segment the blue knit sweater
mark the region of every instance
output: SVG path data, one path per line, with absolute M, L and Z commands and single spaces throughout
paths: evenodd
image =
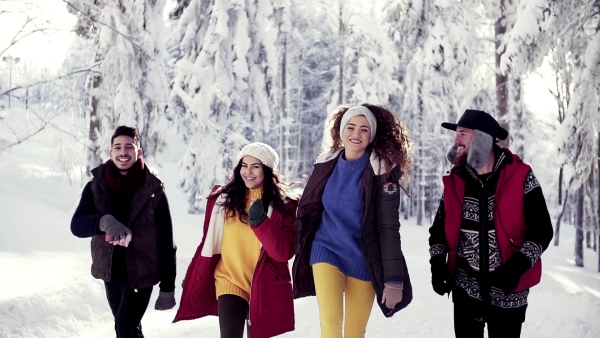
M 344 160 L 344 153 L 341 154 L 332 174 L 326 184 L 322 199 L 324 210 L 322 216 L 322 221 L 315 235 L 311 250 L 310 264 L 324 262 L 338 267 L 345 275 L 366 281 L 370 281 L 370 276 L 365 259 L 361 251 L 359 243 L 361 231 L 361 220 L 363 209 L 363 203 L 360 190 L 362 176 L 371 155 L 367 152 L 357 160 L 350 161 Z

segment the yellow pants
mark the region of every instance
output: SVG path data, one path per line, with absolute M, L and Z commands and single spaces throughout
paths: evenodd
M 344 275 L 339 268 L 327 263 L 317 263 L 312 266 L 321 324 L 321 338 L 342 338 L 342 324 L 344 322 L 344 338 L 364 338 L 367 324 L 372 309 L 375 296 L 375 292 L 370 281 L 364 281 Z M 344 302 L 343 295 L 345 291 L 345 311 L 344 310 Z M 343 322 L 342 321 L 345 312 L 345 318 Z

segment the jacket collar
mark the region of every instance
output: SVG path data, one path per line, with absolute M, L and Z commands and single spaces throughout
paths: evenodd
M 371 151 L 369 161 L 371 166 L 373 170 L 376 175 L 380 175 L 388 173 L 397 165 L 395 162 L 390 169 L 385 165 L 385 161 L 381 160 L 374 152 Z M 316 160 L 316 164 L 328 162 L 333 160 L 337 161 L 342 152 L 344 149 L 343 147 L 335 151 L 329 150 L 320 154 Z
M 493 147 L 495 158 L 495 163 L 490 176 L 496 175 L 503 167 L 514 162 L 516 160 L 520 160 L 519 156 L 513 154 L 506 148 L 502 148 L 495 144 L 494 143 Z M 466 163 L 465 165 L 461 166 L 455 166 L 452 171 L 464 179 L 471 178 L 478 179 L 476 172 L 476 170 Z

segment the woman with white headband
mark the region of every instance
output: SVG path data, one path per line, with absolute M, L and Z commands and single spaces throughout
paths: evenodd
M 342 105 L 331 117 L 331 127 L 332 147 L 319 156 L 298 205 L 296 226 L 297 234 L 296 256 L 292 270 L 295 298 L 316 295 L 320 314 L 322 338 L 342 337 L 351 338 L 364 336 L 375 296 L 384 315 L 389 317 L 409 304 L 412 299 L 412 289 L 406 264 L 401 248 L 399 229 L 400 177 L 408 173 L 411 161 L 408 151 L 411 143 L 402 123 L 395 115 L 384 107 L 366 104 L 351 107 Z

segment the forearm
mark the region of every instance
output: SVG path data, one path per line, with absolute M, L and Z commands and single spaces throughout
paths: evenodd
M 526 185 L 524 200 L 524 212 L 526 227 L 526 237 L 524 242 L 520 249 L 521 252 L 531 260 L 533 265 L 538 260 L 541 255 L 547 248 L 553 236 L 553 232 L 551 220 L 541 188 L 530 171 L 528 179 L 530 185 Z
M 102 213 L 98 213 L 95 207 L 93 194 L 91 190 L 91 183 L 88 183 L 83 189 L 80 202 L 72 218 L 70 227 L 73 234 L 78 237 L 83 238 L 91 237 L 102 233 L 99 228 L 100 219 L 106 214 Z
M 282 221 L 283 223 L 281 228 L 278 228 L 271 219 L 267 217 L 262 224 L 252 228 L 257 237 L 265 250 L 270 257 L 277 261 L 286 262 L 293 257 L 295 250 L 295 217 L 284 215 Z
M 430 236 L 429 239 L 430 253 L 430 257 L 437 255 L 445 255 L 447 252 L 447 244 L 445 236 L 445 220 L 444 203 L 443 198 L 440 202 L 434 221 L 432 225 L 429 229 Z

